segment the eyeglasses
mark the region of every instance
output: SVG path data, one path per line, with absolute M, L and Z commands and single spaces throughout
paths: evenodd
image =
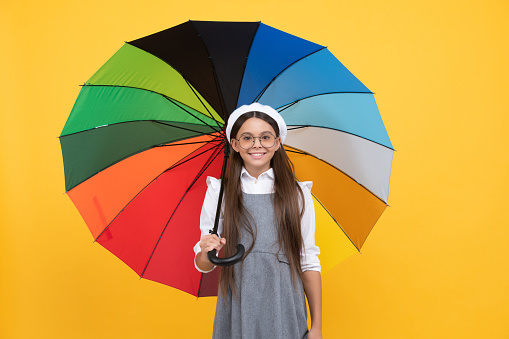
M 276 137 L 273 134 L 269 133 L 265 133 L 258 137 L 255 137 L 251 135 L 247 134 L 243 134 L 239 139 L 234 139 L 239 142 L 240 147 L 246 150 L 250 149 L 251 148 L 255 145 L 255 139 L 259 139 L 259 142 L 261 146 L 266 148 L 270 148 L 275 145 L 276 141 Z

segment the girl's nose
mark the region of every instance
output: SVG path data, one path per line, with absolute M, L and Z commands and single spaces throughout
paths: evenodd
M 254 143 L 253 147 L 262 147 L 261 143 L 261 139 L 259 138 L 254 138 Z

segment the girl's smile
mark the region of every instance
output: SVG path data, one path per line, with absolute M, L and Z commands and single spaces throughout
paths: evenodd
M 249 155 L 255 159 L 259 159 L 263 158 L 264 155 L 265 157 L 266 152 L 258 152 L 256 153 L 248 153 Z

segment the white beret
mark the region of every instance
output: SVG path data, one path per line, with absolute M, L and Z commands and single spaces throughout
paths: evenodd
M 238 118 L 243 114 L 250 112 L 261 112 L 266 114 L 276 121 L 279 129 L 279 135 L 283 144 L 287 134 L 287 127 L 285 122 L 280 113 L 273 108 L 267 105 L 263 105 L 257 102 L 248 105 L 244 105 L 238 108 L 229 116 L 226 129 L 226 135 L 229 142 L 232 128 Z

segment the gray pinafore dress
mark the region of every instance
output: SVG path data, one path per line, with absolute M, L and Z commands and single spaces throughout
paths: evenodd
M 245 258 L 243 263 L 234 264 L 234 271 L 238 295 L 234 298 L 230 292 L 225 296 L 220 292 L 217 301 L 213 332 L 213 339 L 257 339 L 261 338 L 282 339 L 294 339 L 307 338 L 307 315 L 305 297 L 302 282 L 296 272 L 297 289 L 292 281 L 290 267 L 282 249 L 278 255 L 278 239 L 272 198 L 273 194 L 249 194 L 243 193 L 244 205 L 254 220 L 253 229 L 256 235 L 256 240 L 253 249 Z M 252 242 L 251 236 L 244 231 L 241 235 L 241 242 L 247 250 Z

